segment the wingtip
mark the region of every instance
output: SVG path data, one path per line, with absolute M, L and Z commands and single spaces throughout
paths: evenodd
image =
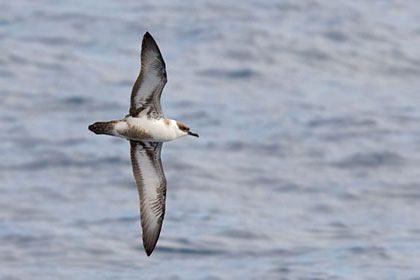
M 155 246 L 150 247 L 146 246 L 144 246 L 145 252 L 148 257 L 150 257 L 150 256 L 153 252 L 155 248 Z
M 153 38 L 149 32 L 147 31 L 146 31 L 143 37 L 144 38 Z
M 152 36 L 149 32 L 146 32 L 143 37 L 142 44 L 142 48 L 146 49 L 144 50 L 153 49 L 151 50 L 157 49 L 157 50 L 159 49 L 156 42 Z
M 146 235 L 148 234 L 143 232 L 143 246 L 147 256 L 150 256 L 154 250 L 157 244 L 159 236 L 159 233 L 158 235 L 154 235 L 152 239 L 150 239 L 150 235 Z

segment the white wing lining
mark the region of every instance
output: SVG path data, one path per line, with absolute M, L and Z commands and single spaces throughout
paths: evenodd
M 138 188 L 140 200 L 140 208 L 141 222 L 143 233 L 142 237 L 144 247 L 148 256 L 152 253 L 157 243 L 161 229 L 165 211 L 166 189 L 166 179 L 163 170 L 160 158 L 162 143 L 154 142 L 150 142 L 130 141 L 131 151 L 130 151 L 134 177 Z
M 147 31 L 143 37 L 141 53 L 141 71 L 133 87 L 131 97 L 131 103 L 129 112 L 131 116 L 137 116 L 141 113 L 149 114 L 155 117 L 159 117 L 163 116 L 160 102 L 160 98 L 163 89 L 167 81 L 166 69 L 164 60 L 156 43 L 152 36 Z

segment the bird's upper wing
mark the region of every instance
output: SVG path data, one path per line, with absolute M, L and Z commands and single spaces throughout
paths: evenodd
M 141 222 L 143 233 L 142 235 L 144 248 L 148 256 L 152 253 L 158 240 L 165 211 L 166 189 L 166 180 L 162 166 L 161 159 L 161 149 L 163 144 L 158 142 L 152 142 L 130 141 L 131 149 L 131 159 L 134 176 L 138 188 L 140 199 L 140 208 Z
M 159 49 L 153 38 L 147 31 L 143 37 L 141 53 L 141 68 L 140 73 L 133 87 L 131 97 L 131 102 L 129 112 L 131 116 L 136 117 L 140 114 L 145 114 L 150 115 L 153 117 L 159 117 L 163 116 L 160 101 L 162 91 L 167 81 L 167 78 L 165 64 Z

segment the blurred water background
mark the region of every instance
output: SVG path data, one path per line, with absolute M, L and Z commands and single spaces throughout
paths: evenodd
M 374 1 L 295 1 L 291 0 L 267 1 L 125 1 L 107 0 L 101 1 L 1 0 L 0 9 L 0 279 L 383 279 L 420 279 L 420 1 Z M 86 127 L 94 121 L 122 118 L 128 111 L 131 88 L 138 74 L 140 42 L 145 31 L 149 31 L 157 40 L 167 65 L 168 81 L 162 97 L 162 106 L 167 117 L 183 121 L 200 134 L 200 139 L 187 137 L 164 145 L 162 156 L 168 182 L 167 210 L 160 239 L 153 255 L 147 259 L 142 247 L 137 190 L 132 175 L 127 140 L 93 135 Z

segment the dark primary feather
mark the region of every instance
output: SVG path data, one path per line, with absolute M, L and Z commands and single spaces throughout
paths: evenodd
M 129 112 L 130 115 L 136 117 L 140 114 L 146 114 L 155 117 L 163 117 L 160 101 L 162 91 L 167 81 L 166 69 L 164 61 L 158 46 L 152 36 L 147 31 L 143 37 L 141 53 L 141 68 L 140 73 L 133 87 L 131 97 L 131 102 Z

